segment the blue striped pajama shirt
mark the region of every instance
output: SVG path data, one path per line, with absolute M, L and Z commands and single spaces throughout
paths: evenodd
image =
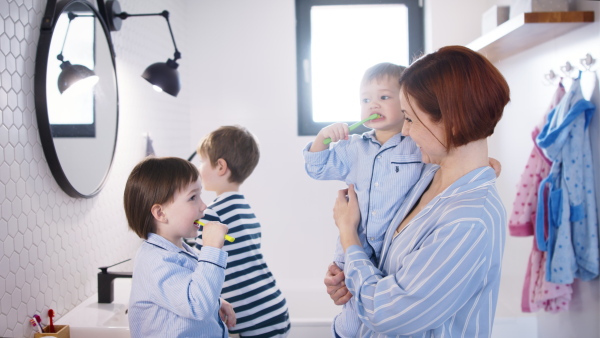
M 184 243 L 182 249 L 157 234 L 150 233 L 147 240 L 143 242 L 135 257 L 128 315 L 131 338 L 164 337 L 228 337 L 227 329 L 218 314 L 220 307 L 220 293 L 225 276 L 226 251 L 207 246 L 198 256 L 191 247 Z
M 381 263 L 376 268 L 361 247 L 354 245 L 347 249 L 345 270 L 346 282 L 354 300 L 352 313 L 360 319 L 359 328 L 351 321 L 335 321 L 335 331 L 353 336 L 368 337 L 490 337 L 497 303 L 502 259 L 506 233 L 506 213 L 495 186 L 496 177 L 492 167 L 477 168 L 459 179 L 431 201 L 418 213 L 395 238 L 394 233 L 397 227 L 417 202 L 431 181 L 439 166 L 428 165 L 423 168 L 422 177 L 407 197 L 386 232 Z M 345 319 L 351 318 L 349 310 Z
M 303 152 L 306 171 L 311 178 L 322 180 L 338 180 L 343 181 L 347 184 L 354 184 L 358 198 L 361 216 L 361 223 L 359 227 L 359 238 L 367 255 L 375 262 L 379 260 L 385 232 L 392 218 L 398 209 L 400 203 L 419 178 L 422 166 L 420 150 L 411 138 L 396 134 L 383 145 L 376 141 L 373 130 L 360 135 L 350 135 L 349 140 L 342 140 L 331 145 L 328 149 L 318 152 L 309 152 L 312 142 L 306 146 Z M 334 261 L 338 262 L 343 268 L 344 252 L 338 240 L 334 255 Z

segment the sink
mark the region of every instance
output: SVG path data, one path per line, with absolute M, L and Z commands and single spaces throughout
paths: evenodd
M 127 307 L 123 306 L 118 309 L 105 321 L 103 325 L 110 328 L 129 328 L 129 325 L 127 313 Z
M 102 304 L 98 303 L 98 296 L 96 293 L 56 321 L 56 324 L 65 325 L 70 325 L 71 338 L 104 338 L 108 337 L 113 338 L 130 338 L 127 311 L 131 286 L 131 279 L 127 278 L 118 278 L 113 281 L 114 289 L 114 299 L 112 303 L 108 304 Z

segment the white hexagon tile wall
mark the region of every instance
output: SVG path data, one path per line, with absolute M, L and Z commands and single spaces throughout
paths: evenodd
M 179 149 L 184 154 L 189 153 L 189 132 L 186 121 L 189 117 L 185 94 L 176 101 L 166 95 L 146 100 L 141 99 L 147 89 L 133 89 L 122 102 L 122 106 L 135 102 L 150 101 L 147 105 L 156 106 L 156 114 L 151 106 L 142 108 L 148 118 L 141 128 L 131 121 L 120 119 L 119 143 L 127 145 L 118 145 L 110 175 L 102 191 L 91 199 L 71 198 L 60 189 L 51 174 L 44 156 L 38 133 L 34 100 L 34 79 L 35 59 L 41 19 L 46 7 L 46 0 L 0 0 L 0 213 L 0 337 L 30 337 L 34 335 L 28 318 L 38 312 L 47 323 L 47 311 L 52 307 L 58 318 L 95 293 L 97 268 L 133 257 L 140 240 L 128 230 L 122 207 L 123 186 L 129 171 L 143 156 L 142 133 L 154 127 L 169 128 L 166 136 L 177 140 L 161 145 L 165 153 Z M 154 22 L 139 21 L 132 33 L 124 33 L 115 47 L 118 56 L 121 51 L 130 53 L 120 61 L 141 69 L 153 62 L 144 46 L 136 49 L 130 48 L 140 43 L 135 34 L 167 34 Z M 132 0 L 125 2 L 129 9 L 140 12 L 148 8 L 156 11 L 168 4 L 172 14 L 182 16 L 185 12 L 181 1 L 152 1 Z M 155 49 L 172 50 L 171 40 L 165 35 L 164 44 L 155 42 Z M 177 112 L 167 117 L 159 114 L 167 108 Z M 184 32 L 179 32 L 178 44 L 185 44 Z M 181 31 L 182 20 L 177 25 Z M 120 88 L 121 98 L 124 91 Z

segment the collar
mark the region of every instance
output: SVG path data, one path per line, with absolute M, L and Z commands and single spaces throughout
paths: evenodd
M 149 233 L 148 238 L 145 242 L 149 244 L 153 245 L 167 251 L 175 253 L 183 253 L 193 257 L 196 261 L 198 258 L 191 247 L 182 241 L 183 248 L 184 249 L 180 248 L 163 237 L 155 233 Z
M 443 199 L 453 197 L 468 192 L 485 185 L 495 184 L 496 178 L 493 168 L 485 166 L 473 170 L 459 178 L 434 199 Z M 433 165 L 429 164 L 426 168 L 423 177 L 430 176 L 426 182 L 428 183 L 424 187 L 428 186 L 439 167 L 438 165 Z
M 215 198 L 214 202 L 220 201 L 232 196 L 240 196 L 241 198 L 245 197 L 240 192 L 236 191 L 228 191 L 230 192 L 225 192 L 219 195 Z
M 398 133 L 388 140 L 385 144 L 387 146 L 395 146 L 399 144 L 399 143 L 403 141 L 404 137 L 401 133 Z M 381 143 L 376 139 L 375 134 L 375 130 L 371 130 L 367 132 L 366 132 L 361 135 L 364 140 L 368 140 L 370 141 L 381 145 Z

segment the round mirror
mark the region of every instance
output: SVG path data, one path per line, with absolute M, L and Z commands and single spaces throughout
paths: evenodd
M 52 173 L 61 188 L 69 195 L 75 197 L 91 197 L 100 191 L 108 174 L 115 150 L 118 124 L 118 97 L 114 56 L 107 28 L 97 11 L 85 0 L 72 0 L 58 2 L 49 0 L 43 20 L 37 54 L 35 84 L 37 120 L 43 149 Z

